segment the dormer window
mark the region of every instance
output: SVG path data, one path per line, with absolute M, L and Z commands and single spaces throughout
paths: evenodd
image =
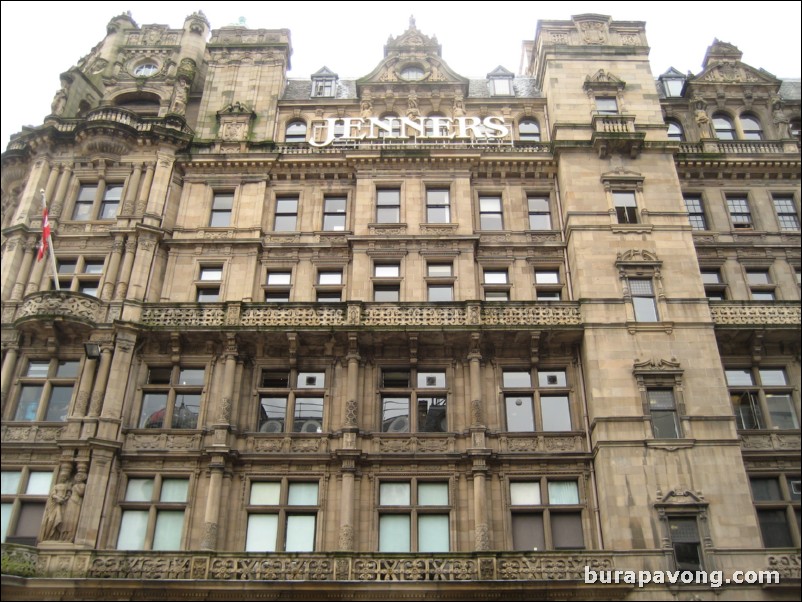
M 664 94 L 666 98 L 677 98 L 682 97 L 682 92 L 686 77 L 673 67 L 658 77 L 659 82 L 662 86 Z
M 312 75 L 312 97 L 321 98 L 332 98 L 335 96 L 336 88 L 336 84 L 338 76 L 326 67 L 324 67 Z
M 499 66 L 487 76 L 489 81 L 490 91 L 492 96 L 514 96 L 513 82 L 514 74 L 503 67 Z

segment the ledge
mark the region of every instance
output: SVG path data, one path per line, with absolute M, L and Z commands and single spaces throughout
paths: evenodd
M 776 301 L 765 303 L 750 301 L 710 301 L 710 308 L 712 319 L 717 327 L 726 326 L 740 326 L 751 328 L 758 326 L 764 326 L 798 328 L 802 320 L 799 301 Z

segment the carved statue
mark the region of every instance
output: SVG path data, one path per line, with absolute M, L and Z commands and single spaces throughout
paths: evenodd
M 86 474 L 87 467 L 84 465 L 79 467 L 78 471 L 74 478 L 74 482 L 64 508 L 60 539 L 63 541 L 73 541 L 79 518 L 86 487 L 87 473 Z
M 411 94 L 408 99 L 407 117 L 410 119 L 414 119 L 418 117 L 420 113 L 419 111 L 417 99 L 415 95 Z
M 464 102 L 462 98 L 458 96 L 454 100 L 452 111 L 453 115 L 453 118 L 463 117 L 466 113 L 464 106 Z
M 66 106 L 69 88 L 69 82 L 62 80 L 62 86 L 55 95 L 51 104 L 51 114 L 58 116 L 62 115 Z
M 64 507 L 70 495 L 70 468 L 62 467 L 59 473 L 56 485 L 54 485 L 45 510 L 42 525 L 43 540 L 57 540 L 61 539 L 61 535 L 64 515 Z
M 367 119 L 371 117 L 373 113 L 372 112 L 372 104 L 370 100 L 366 99 L 361 102 L 360 108 L 361 106 L 361 116 L 363 119 Z
M 771 101 L 772 107 L 772 118 L 777 130 L 778 139 L 783 139 L 790 138 L 789 124 L 790 120 L 783 110 L 783 104 L 782 99 L 778 96 L 773 96 Z
M 182 115 L 185 114 L 189 88 L 189 83 L 183 78 L 178 78 L 175 85 L 170 106 L 170 112 Z

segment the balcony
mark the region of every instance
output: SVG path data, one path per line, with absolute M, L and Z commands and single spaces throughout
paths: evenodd
M 773 328 L 791 328 L 798 329 L 802 320 L 799 301 L 775 301 L 768 303 L 764 303 L 749 301 L 711 301 L 710 306 L 711 316 L 717 328 L 725 327 L 730 328 L 735 327 L 752 328 L 769 326 Z
M 727 154 L 750 155 L 781 154 L 790 153 L 798 154 L 799 150 L 796 141 L 738 140 L 712 140 L 708 139 L 700 142 L 681 142 L 679 151 L 680 155 L 688 155 L 703 154 Z
M 80 293 L 68 291 L 46 291 L 29 295 L 23 300 L 16 313 L 15 320 L 18 325 L 31 320 L 42 321 L 57 319 L 86 324 L 93 327 L 106 321 L 106 305 L 94 297 Z
M 636 132 L 635 116 L 620 114 L 615 115 L 595 114 L 592 119 L 592 126 L 593 132 L 591 140 L 594 149 L 598 154 L 599 158 L 603 159 L 614 153 L 620 153 L 635 158 L 640 154 L 646 136 L 645 132 Z

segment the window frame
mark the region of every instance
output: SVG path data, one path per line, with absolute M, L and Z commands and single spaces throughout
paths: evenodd
M 81 255 L 70 257 L 60 256 L 56 257 L 58 279 L 60 289 L 80 293 L 99 298 L 101 294 L 104 282 L 105 258 L 93 258 Z M 88 292 L 87 286 L 95 288 L 95 293 Z M 66 266 L 73 265 L 73 271 L 67 271 Z M 91 266 L 99 266 L 99 271 L 91 270 Z
M 518 139 L 522 142 L 541 142 L 541 129 L 538 120 L 533 117 L 524 117 L 518 121 Z
M 111 221 L 116 220 L 120 210 L 125 187 L 125 183 L 109 183 L 102 179 L 93 183 L 81 182 L 78 187 L 72 207 L 70 221 Z M 113 215 L 105 216 L 106 208 L 113 208 Z
M 262 365 L 255 371 L 257 380 L 253 387 L 257 397 L 257 406 L 254 432 L 287 436 L 287 434 L 324 434 L 327 430 L 328 383 L 331 375 L 327 369 L 311 366 L 286 368 L 286 365 Z M 299 416 L 301 408 L 299 400 L 316 400 L 319 407 L 319 415 Z M 267 400 L 283 400 L 284 404 L 283 412 L 279 417 L 278 412 L 269 413 L 263 404 Z M 273 386 L 266 381 L 270 373 L 277 375 L 286 375 L 286 383 L 281 386 Z M 319 385 L 309 386 L 300 382 L 303 375 L 322 376 L 322 381 Z M 276 422 L 280 426 L 278 430 Z
M 308 125 L 303 119 L 294 119 L 287 122 L 284 131 L 284 142 L 290 144 L 304 143 L 307 141 L 308 129 Z M 298 130 L 292 132 L 290 130 Z
M 596 114 L 609 116 L 614 115 L 619 115 L 620 113 L 619 100 L 617 96 L 603 95 L 599 95 L 594 98 L 594 103 Z
M 377 371 L 378 381 L 377 386 L 379 405 L 379 431 L 383 434 L 403 433 L 408 435 L 414 433 L 449 433 L 450 411 L 450 392 L 449 383 L 452 375 L 446 367 L 435 365 L 423 367 L 413 366 L 397 367 L 390 365 L 383 365 Z M 388 408 L 386 403 L 393 400 L 406 403 L 407 414 L 397 413 L 387 417 Z M 407 375 L 406 385 L 390 380 L 391 375 Z M 427 381 L 422 384 L 421 377 L 433 380 L 431 386 Z M 438 375 L 442 375 L 442 386 L 438 386 Z M 426 402 L 425 408 L 421 402 Z M 437 408 L 444 408 L 443 412 Z
M 800 220 L 793 194 L 785 193 L 771 193 L 772 203 L 774 207 L 779 229 L 783 232 L 800 232 Z
M 348 230 L 347 213 L 348 198 L 346 194 L 326 194 L 323 198 L 323 212 L 322 231 L 327 232 L 344 232 Z M 331 209 L 329 205 L 336 202 L 342 202 L 342 209 Z M 340 217 L 342 221 L 340 228 L 336 225 L 332 226 L 331 221 L 335 220 L 339 221 Z
M 508 433 L 567 433 L 576 430 L 577 411 L 573 406 L 572 383 L 568 367 L 563 365 L 555 366 L 519 367 L 512 364 L 500 368 L 500 388 L 504 411 L 504 431 Z M 521 428 L 512 424 L 513 418 L 510 405 L 511 400 L 514 405 L 523 409 L 525 420 L 531 418 L 531 426 L 527 423 Z M 559 410 L 559 414 L 547 416 L 545 400 L 561 400 L 562 406 Z M 527 377 L 528 385 L 518 386 L 507 381 L 508 373 L 511 381 L 515 375 Z M 557 420 L 562 425 L 546 425 Z M 559 380 L 562 373 L 562 384 Z M 553 378 L 555 382 L 549 382 Z
M 526 196 L 527 203 L 528 221 L 529 230 L 540 231 L 553 230 L 553 222 L 551 212 L 552 202 L 549 194 L 527 193 Z M 547 227 L 534 227 L 539 225 L 535 221 L 542 221 L 546 222 Z M 533 206 L 533 202 L 535 203 L 540 202 L 545 205 L 545 209 L 542 207 Z
M 16 403 L 10 405 L 15 409 L 10 421 L 30 423 L 40 422 L 63 423 L 67 421 L 76 398 L 78 386 L 83 368 L 83 362 L 79 359 L 54 357 L 45 359 L 38 359 L 34 357 L 28 357 L 21 363 L 24 368 L 20 373 L 16 382 Z M 63 406 L 52 406 L 57 389 L 65 389 L 70 386 L 71 390 L 69 397 Z M 46 374 L 42 376 L 31 374 L 32 367 L 36 365 L 41 366 L 47 364 Z M 26 389 L 33 391 L 39 387 L 38 397 L 34 407 L 32 399 L 23 399 L 26 395 Z M 69 365 L 74 365 L 74 375 L 59 375 L 60 367 Z M 47 420 L 54 408 L 57 411 L 64 410 L 61 420 Z M 34 412 L 29 411 L 35 407 Z M 26 412 L 20 416 L 21 411 Z
M 118 502 L 119 512 L 119 519 L 114 548 L 118 550 L 133 551 L 149 551 L 154 550 L 177 551 L 185 549 L 188 536 L 187 514 L 193 494 L 194 479 L 191 475 L 166 473 L 148 474 L 130 473 L 125 475 L 125 487 L 120 488 L 120 497 Z M 159 533 L 159 515 L 168 512 L 176 513 L 180 510 L 183 514 L 183 520 L 181 532 L 178 536 L 178 547 L 160 548 L 154 547 Z M 132 517 L 135 512 L 147 512 L 147 525 L 145 530 L 142 534 L 142 547 L 120 547 L 125 526 L 125 517 L 128 512 Z M 180 481 L 186 481 L 186 493 L 185 500 L 181 502 L 161 499 L 164 494 L 165 481 Z M 152 481 L 150 500 L 128 500 L 128 489 L 133 480 Z
M 264 284 L 262 286 L 264 293 L 264 301 L 270 303 L 286 303 L 292 300 L 291 296 L 293 281 L 293 271 L 291 267 L 285 267 L 268 267 L 265 274 Z M 270 283 L 272 275 L 284 275 L 288 276 L 288 283 Z
M 705 211 L 705 206 L 702 194 L 692 193 L 683 194 L 683 201 L 687 212 L 690 225 L 692 230 L 697 231 L 705 231 L 709 230 L 707 217 Z
M 731 226 L 733 230 L 751 230 L 755 229 L 754 215 L 751 211 L 751 205 L 747 194 L 732 194 L 725 197 L 725 202 Z
M 641 223 L 639 214 L 636 190 L 624 189 L 613 189 L 611 192 L 617 223 L 621 225 L 633 225 Z
M 454 534 L 453 530 L 455 506 L 451 479 L 444 480 L 435 478 L 419 477 L 403 480 L 390 477 L 385 478 L 381 477 L 377 479 L 375 492 L 376 537 L 376 550 L 381 553 L 409 552 L 426 553 L 448 553 L 454 548 Z M 382 542 L 382 527 L 383 517 L 408 517 L 409 531 L 409 545 L 407 550 L 398 549 L 394 546 L 388 549 Z M 422 522 L 423 517 L 446 517 L 448 538 L 447 549 L 426 549 L 422 544 Z M 407 484 L 409 488 L 409 504 L 382 504 L 382 485 Z M 447 504 L 429 504 L 421 503 L 421 485 L 437 485 L 444 486 L 448 497 Z M 392 542 L 398 544 L 398 538 L 393 538 Z
M 486 193 L 482 192 L 478 194 L 478 220 L 479 230 L 483 232 L 495 232 L 504 231 L 504 210 L 503 195 L 500 193 Z M 498 210 L 488 210 L 482 206 L 489 201 L 494 201 L 498 203 Z M 495 223 L 496 219 L 498 222 L 498 228 Z
M 278 478 L 249 478 L 249 494 L 248 501 L 245 506 L 245 552 L 269 553 L 280 552 L 292 553 L 297 552 L 312 552 L 317 551 L 319 544 L 319 536 L 321 501 L 321 480 L 282 477 Z M 250 546 L 249 541 L 251 530 L 251 517 L 267 515 L 276 516 L 276 534 L 273 549 L 266 549 L 262 546 Z M 292 531 L 289 524 L 291 516 L 314 516 L 314 526 L 311 549 L 297 549 L 287 550 L 289 537 Z M 277 504 L 258 504 L 253 502 L 253 485 L 263 483 L 277 483 L 279 487 L 279 499 Z M 316 486 L 317 499 L 315 504 L 298 504 L 292 503 L 292 493 L 293 485 L 312 485 Z M 259 538 L 264 540 L 264 535 Z
M 584 517 L 587 503 L 584 495 L 583 479 L 579 477 L 524 476 L 507 479 L 505 500 L 509 510 L 510 522 L 509 550 L 521 552 L 537 552 L 557 550 L 584 550 L 588 549 Z M 556 517 L 572 516 L 577 517 L 582 543 L 580 547 L 555 545 L 555 534 L 558 530 Z M 539 517 L 540 529 L 542 536 L 542 548 L 535 545 L 533 549 L 516 544 L 516 538 L 524 533 L 524 529 L 516 528 L 521 526 L 520 521 L 516 521 L 516 517 Z M 550 484 L 567 482 L 576 484 L 576 503 L 553 503 Z M 516 496 L 513 492 L 515 485 L 528 485 L 538 492 L 537 501 L 520 500 L 526 503 L 515 503 Z M 539 539 L 536 534 L 533 539 Z M 538 524 L 536 519 L 533 524 Z
M 796 519 L 800 512 L 800 491 L 801 483 L 799 474 L 791 473 L 771 473 L 750 474 L 750 488 L 758 524 L 761 532 L 761 540 L 765 549 L 800 547 L 800 535 L 799 526 Z M 785 529 L 779 532 L 787 532 L 788 539 L 780 542 L 770 541 L 770 537 L 777 534 L 767 533 L 767 525 L 761 518 L 770 513 L 782 516 Z M 762 498 L 756 494 L 755 481 L 772 481 L 777 484 L 776 497 Z
M 535 300 L 540 301 L 557 301 L 562 300 L 564 284 L 561 275 L 561 266 L 534 265 L 533 275 L 535 290 Z M 556 282 L 541 281 L 541 276 L 543 279 L 547 275 L 552 275 L 556 273 Z
M 744 267 L 744 276 L 750 295 L 750 299 L 754 301 L 772 302 L 777 300 L 777 285 L 772 276 L 771 268 L 768 266 L 755 266 L 749 265 Z
M 154 362 L 147 365 L 144 377 L 144 381 L 139 388 L 139 398 L 137 406 L 136 421 L 132 428 L 151 430 L 172 430 L 176 431 L 197 430 L 202 428 L 201 420 L 205 403 L 205 395 L 209 373 L 209 367 L 205 364 L 188 362 L 184 364 L 161 364 Z M 191 418 L 192 410 L 188 409 L 189 415 L 180 411 L 183 406 L 191 409 L 191 405 L 184 405 L 184 396 L 197 396 L 197 412 L 194 418 L 194 425 L 186 426 L 181 424 L 175 425 L 179 421 L 189 425 L 186 421 Z M 183 373 L 190 370 L 203 370 L 202 382 L 183 384 L 179 381 Z M 151 411 L 146 406 L 149 396 L 155 397 L 161 394 L 165 395 L 163 408 L 156 407 L 155 411 Z M 155 415 L 161 413 L 161 421 L 158 426 L 148 426 L 148 421 Z M 170 370 L 167 382 L 159 382 L 156 371 L 162 371 L 163 375 L 166 370 Z M 150 412 L 146 417 L 145 412 Z M 171 426 L 165 427 L 165 423 Z M 180 402 L 181 406 L 177 407 Z
M 712 117 L 713 132 L 716 139 L 720 140 L 729 141 L 737 139 L 737 134 L 733 118 L 727 114 L 720 112 L 716 112 Z
M 749 366 L 734 364 L 724 366 L 725 377 L 738 431 L 757 431 L 796 430 L 800 428 L 800 418 L 798 414 L 798 404 L 795 398 L 795 388 L 789 379 L 789 373 L 786 367 L 766 361 L 757 366 Z M 787 406 L 781 409 L 786 410 L 791 423 L 790 428 L 776 423 L 770 399 L 776 397 L 778 400 L 783 397 L 787 400 Z M 764 384 L 764 372 L 782 372 L 784 384 Z M 737 373 L 749 376 L 749 383 L 738 382 Z M 744 405 L 745 397 L 749 405 Z M 743 412 L 742 407 L 746 409 L 747 413 Z
M 426 186 L 425 192 L 426 212 L 426 224 L 448 224 L 452 223 L 451 218 L 450 188 L 447 186 Z M 437 193 L 445 193 L 445 200 L 431 197 Z M 433 212 L 443 212 L 443 217 L 439 219 Z
M 273 232 L 299 232 L 298 225 L 300 202 L 300 194 L 277 194 L 275 200 L 275 209 L 273 223 Z M 283 206 L 288 203 L 294 203 L 294 210 L 290 211 L 287 206 Z M 292 228 L 288 227 L 290 218 L 292 219 Z M 287 224 L 282 223 L 287 220 Z
M 234 191 L 215 191 L 212 191 L 212 197 L 208 227 L 213 228 L 229 228 L 232 224 L 234 199 L 235 195 Z
M 722 271 L 720 267 L 716 267 L 700 266 L 700 274 L 707 299 L 714 301 L 722 301 L 728 299 L 727 290 L 727 285 L 722 275 Z
M 426 262 L 426 275 L 424 279 L 426 286 L 428 302 L 441 303 L 453 302 L 455 299 L 455 291 L 454 284 L 456 280 L 454 273 L 454 265 L 453 261 L 445 260 L 441 261 L 437 260 L 432 260 Z M 449 275 L 432 273 L 432 268 L 443 268 L 447 266 L 450 268 Z M 440 293 L 446 293 L 448 290 L 448 298 L 437 299 Z
M 56 478 L 55 472 L 51 467 L 27 466 L 18 467 L 7 466 L 2 469 L 4 485 L 10 484 L 6 477 L 11 474 L 18 474 L 15 491 L 8 488 L 1 493 L 4 518 L 4 523 L 0 528 L 0 540 L 4 543 L 15 543 L 34 546 L 38 543 L 41 525 L 48 500 Z M 19 529 L 28 525 L 21 521 L 25 518 L 29 518 L 26 508 L 37 513 L 41 511 L 35 536 L 28 534 L 17 534 Z M 30 492 L 32 481 L 31 474 L 43 475 L 49 473 L 51 477 L 46 491 L 43 489 Z M 40 481 L 35 485 L 43 485 Z
M 655 291 L 654 281 L 654 277 L 638 276 L 627 276 L 627 288 L 628 296 L 632 305 L 634 321 L 638 323 L 657 323 L 662 321 L 658 304 L 657 295 Z M 637 282 L 648 283 L 650 291 L 648 293 L 639 291 L 633 293 L 633 284 Z M 647 306 L 644 301 L 639 302 L 635 300 L 643 300 L 650 299 L 651 303 Z M 649 308 L 653 310 L 648 315 L 644 313 Z M 650 318 L 653 314 L 653 319 Z
M 376 224 L 402 224 L 402 215 L 401 186 L 376 186 Z M 383 198 L 392 193 L 394 198 Z
M 679 122 L 673 119 L 667 119 L 666 121 L 667 129 L 666 134 L 668 139 L 673 141 L 680 142 L 684 141 L 685 137 L 683 128 Z
M 744 140 L 764 140 L 764 135 L 762 125 L 759 119 L 754 115 L 750 113 L 745 113 L 740 115 L 739 119 L 739 123 L 741 130 L 741 138 Z

